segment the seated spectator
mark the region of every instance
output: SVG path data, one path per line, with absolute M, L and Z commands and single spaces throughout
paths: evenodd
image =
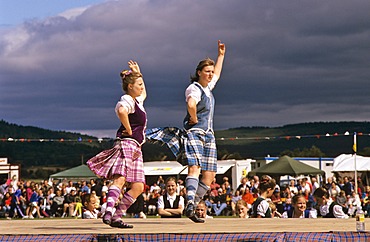
M 271 211 L 271 218 L 281 218 L 282 216 L 280 212 L 278 210 L 275 204 L 276 203 L 273 203 L 269 198 L 267 201 L 269 205 L 269 207 Z
M 237 189 L 240 193 L 241 194 L 240 190 L 242 189 L 245 190 L 246 188 L 250 188 L 249 187 L 247 183 L 248 183 L 248 178 L 246 177 L 242 177 L 241 182 L 242 183 L 238 185 Z
M 144 213 L 145 203 L 145 197 L 144 199 L 145 193 L 143 192 L 142 194 L 138 196 L 135 202 L 127 209 L 126 214 L 132 217 L 137 218 L 141 218 L 146 219 L 146 214 Z
M 51 216 L 53 217 L 57 217 L 62 215 L 62 213 L 64 206 L 64 195 L 63 197 L 62 192 L 59 188 L 56 192 L 56 195 L 52 198 L 51 203 Z
M 242 198 L 247 204 L 252 205 L 255 200 L 255 199 L 252 193 L 251 193 L 249 188 L 248 187 L 244 189 L 246 190 L 241 189 L 242 193 L 241 192 Z
M 284 208 L 281 200 L 280 192 L 279 190 L 275 188 L 275 189 L 272 196 L 271 195 L 271 200 L 274 204 L 276 208 L 279 213 L 283 213 L 284 212 Z
M 9 216 L 10 211 L 11 207 L 11 202 L 12 198 L 10 193 L 8 192 L 6 192 L 2 200 L 2 203 L 1 204 L 2 210 L 4 214 L 4 216 L 8 218 Z
M 344 213 L 348 214 L 348 210 L 347 197 L 345 196 L 345 192 L 342 190 L 341 190 L 336 198 L 336 202 L 340 205 L 341 205 Z
M 227 202 L 226 200 L 227 196 L 225 192 L 222 188 L 219 188 L 218 191 L 218 196 L 214 197 L 214 203 L 212 204 L 212 208 L 214 212 L 215 215 L 217 216 L 221 215 L 221 214 L 227 207 Z
M 152 193 L 149 193 L 148 200 L 148 214 L 151 215 L 157 215 L 157 208 L 158 198 L 160 197 L 159 190 L 160 189 L 154 189 Z
M 75 201 L 74 199 L 76 195 L 76 188 L 74 187 L 71 188 L 71 193 L 67 193 L 64 197 L 63 213 L 62 218 L 66 217 L 67 215 L 67 211 L 68 209 L 69 216 L 72 217 L 75 209 Z
M 204 201 L 202 200 L 200 200 L 195 210 L 196 216 L 201 219 L 212 219 L 213 217 L 208 215 L 207 212 L 207 207 Z
M 334 182 L 333 181 L 329 190 L 328 189 L 329 195 L 330 196 L 334 199 L 334 197 L 335 197 L 339 194 L 341 190 L 339 186 Z
M 101 206 L 99 197 L 96 195 L 96 191 L 91 191 L 92 196 L 95 196 L 96 204 L 95 203 L 95 208 L 99 210 Z
M 310 217 L 310 210 L 307 210 L 307 202 L 305 196 L 302 194 L 297 194 L 299 195 L 295 195 L 292 200 L 292 206 L 289 210 L 285 211 L 282 215 L 282 218 L 307 218 L 314 217 L 312 214 Z
M 27 207 L 26 211 L 28 218 L 29 218 L 33 219 L 34 217 L 33 215 L 37 213 L 38 218 L 42 218 L 45 217 L 41 215 L 40 212 L 39 202 L 41 198 L 39 194 L 39 190 L 34 186 L 31 188 L 32 192 L 29 202 L 30 202 L 28 207 Z M 42 190 L 41 193 L 42 195 Z
M 316 201 L 320 206 L 320 215 L 326 218 L 343 218 L 347 219 L 348 215 L 343 212 L 343 208 L 336 202 L 332 200 L 329 196 L 329 194 L 325 188 L 321 187 L 320 187 L 315 190 L 314 194 L 313 194 Z
M 95 196 L 91 194 L 86 194 L 84 195 L 85 201 L 84 206 L 83 219 L 96 219 L 100 217 L 102 216 L 96 208 L 96 196 Z
M 166 179 L 165 184 L 165 191 L 166 191 L 164 195 L 159 197 L 157 205 L 158 213 L 162 218 L 181 218 L 182 213 L 184 208 L 184 199 L 183 197 L 176 194 L 177 186 L 177 182 L 175 177 L 170 177 Z
M 353 216 L 355 216 L 356 211 L 360 208 L 361 208 L 361 201 L 358 194 L 354 191 L 353 191 L 351 195 L 351 196 L 348 197 L 347 201 L 348 211 L 348 215 Z
M 236 207 L 237 202 L 242 199 L 242 196 L 240 194 L 240 190 L 236 190 L 234 194 L 234 195 L 231 200 L 231 204 L 232 216 L 236 216 L 237 212 Z
M 297 194 L 298 194 L 298 189 L 295 183 L 295 181 L 293 178 L 291 181 L 290 179 L 289 185 L 289 189 L 291 193 L 291 197 L 292 197 Z
M 363 199 L 363 204 L 362 202 L 363 209 L 365 213 L 366 218 L 367 217 L 370 217 L 370 186 L 366 186 L 365 189 L 365 193 L 366 191 L 365 197 Z
M 12 198 L 11 201 L 11 206 L 9 216 L 10 218 L 14 218 L 18 216 L 20 218 L 27 218 L 27 216 L 23 213 L 25 213 L 23 204 L 26 200 L 26 198 L 22 196 L 22 192 L 21 187 L 18 187 L 13 193 L 13 189 L 12 187 L 8 187 L 8 191 L 10 194 Z
M 250 204 L 249 206 L 244 200 L 238 200 L 236 204 L 236 210 L 239 218 L 249 218 L 249 214 L 248 213 L 250 208 Z
M 74 200 L 75 206 L 74 211 L 72 216 L 74 217 L 81 218 L 82 216 L 82 210 L 83 206 L 82 197 L 82 191 L 80 190 L 78 190 L 76 196 L 75 195 Z

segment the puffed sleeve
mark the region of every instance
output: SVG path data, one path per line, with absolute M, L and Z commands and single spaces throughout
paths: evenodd
M 117 102 L 115 109 L 116 114 L 118 115 L 118 110 L 121 106 L 125 108 L 128 114 L 134 113 L 135 109 L 135 102 L 133 98 L 131 96 L 127 95 L 123 95 L 120 100 L 120 101 Z

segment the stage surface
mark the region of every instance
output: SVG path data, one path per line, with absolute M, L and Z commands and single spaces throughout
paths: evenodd
M 128 218 L 124 221 L 135 226 L 133 229 L 124 229 L 112 228 L 102 223 L 102 220 L 62 219 L 55 219 L 15 220 L 0 220 L 0 241 L 60 241 L 64 242 L 71 241 L 187 241 L 305 241 L 370 241 L 370 218 L 364 220 L 368 228 L 364 233 L 356 232 L 356 222 L 354 218 L 346 219 L 327 219 L 323 218 L 313 219 L 255 219 L 221 218 L 208 219 L 205 224 L 196 224 L 186 218 L 174 219 L 168 219 L 152 218 L 146 219 Z

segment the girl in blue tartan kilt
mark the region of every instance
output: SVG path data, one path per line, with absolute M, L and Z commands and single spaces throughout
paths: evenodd
M 202 223 L 205 221 L 197 217 L 195 213 L 196 204 L 200 201 L 210 188 L 210 186 L 215 177 L 217 169 L 217 152 L 215 138 L 213 128 L 213 118 L 215 101 L 212 92 L 221 74 L 226 49 L 225 45 L 218 40 L 218 55 L 216 63 L 212 60 L 208 58 L 200 61 L 196 69 L 195 75 L 191 77 L 191 83 L 186 89 L 185 94 L 187 105 L 187 113 L 184 122 L 184 130 L 172 127 L 148 129 L 145 136 L 150 140 L 165 142 L 177 158 L 182 160 L 182 163 L 188 165 L 188 175 L 185 182 L 187 191 L 186 198 L 187 202 L 184 214 L 196 223 Z M 200 173 L 202 173 L 202 178 L 199 180 Z

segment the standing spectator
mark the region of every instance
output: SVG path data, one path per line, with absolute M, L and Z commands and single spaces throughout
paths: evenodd
M 257 218 L 271 218 L 272 214 L 269 203 L 266 199 L 271 197 L 274 191 L 276 185 L 276 181 L 269 176 L 265 175 L 263 175 L 259 184 L 259 196 L 253 204 L 252 209 L 252 217 Z
M 170 177 L 166 179 L 165 185 L 165 191 L 164 195 L 160 196 L 158 200 L 158 204 L 157 208 L 158 210 L 158 214 L 163 218 L 181 218 L 182 213 L 184 208 L 184 199 L 183 197 L 176 194 L 177 184 L 176 178 L 174 177 Z

